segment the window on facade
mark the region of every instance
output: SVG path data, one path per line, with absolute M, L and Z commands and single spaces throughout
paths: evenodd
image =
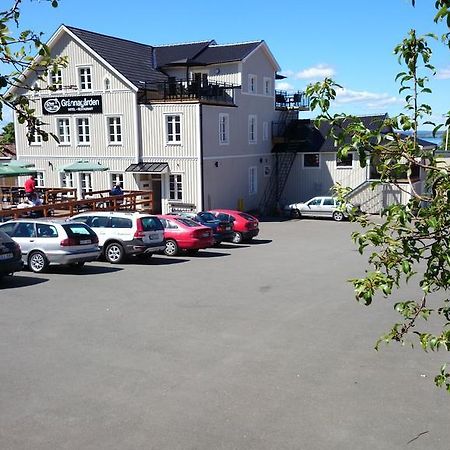
M 109 78 L 105 78 L 104 81 L 104 90 L 107 91 L 111 90 L 111 83 Z
M 219 140 L 220 144 L 228 144 L 229 142 L 229 115 L 227 114 L 219 114 Z
M 42 144 L 42 135 L 40 132 L 40 128 L 39 126 L 35 126 L 33 130 L 30 131 L 30 143 L 33 145 L 38 145 Z
M 166 115 L 166 137 L 167 143 L 181 143 L 181 115 Z
M 338 158 L 337 154 L 336 157 L 336 166 L 342 168 L 352 168 L 353 162 L 353 155 L 352 153 L 348 153 L 346 157 Z
M 263 141 L 267 141 L 269 137 L 269 126 L 268 122 L 263 122 Z
M 270 95 L 272 94 L 271 89 L 271 79 L 266 77 L 265 79 L 264 77 L 264 94 L 266 95 Z
M 109 143 L 121 143 L 122 141 L 122 136 L 121 117 L 108 117 L 107 119 L 108 135 Z
M 61 144 L 69 144 L 70 142 L 70 119 L 68 118 L 58 118 L 57 121 L 57 133 L 60 145 Z
M 120 186 L 123 190 L 124 184 L 124 175 L 121 173 L 111 173 L 110 176 L 110 182 L 111 186 L 113 186 L 120 185 Z
M 58 68 L 55 72 L 53 69 L 50 73 L 50 85 L 51 89 L 57 91 L 62 90 L 62 70 Z
M 316 168 L 320 167 L 320 155 L 317 153 L 305 153 L 303 159 L 303 167 L 308 168 Z
M 80 90 L 92 90 L 92 77 L 91 68 L 89 67 L 79 67 L 78 71 L 79 79 L 79 86 Z
M 66 188 L 73 188 L 74 186 L 74 175 L 75 174 L 71 173 L 62 172 L 60 182 L 61 180 L 61 187 Z
M 248 122 L 248 139 L 249 143 L 253 144 L 257 142 L 257 134 L 256 136 L 257 128 L 257 119 L 256 115 L 249 115 Z
M 182 192 L 182 177 L 181 173 L 176 175 L 170 175 L 169 182 L 169 199 L 172 200 L 182 200 L 183 197 Z
M 36 188 L 37 187 L 44 187 L 45 185 L 45 181 L 44 172 L 40 171 L 41 172 L 36 172 L 35 181 Z
M 256 93 L 257 89 L 257 79 L 256 75 L 254 75 L 250 74 L 248 77 L 248 92 L 251 93 Z
M 80 174 L 81 178 L 81 192 L 84 194 L 92 192 L 92 174 L 90 173 L 82 173 Z
M 258 167 L 254 166 L 253 167 L 249 167 L 249 176 L 248 180 L 249 184 L 249 194 L 252 195 L 257 193 L 257 168 Z
M 90 129 L 89 118 L 77 118 L 76 120 L 77 134 L 78 143 L 81 144 L 89 144 L 90 142 Z

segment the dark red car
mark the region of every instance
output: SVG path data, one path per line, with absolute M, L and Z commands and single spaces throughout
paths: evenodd
M 166 244 L 164 253 L 169 256 L 174 256 L 184 250 L 191 254 L 195 254 L 200 249 L 212 247 L 214 243 L 213 232 L 211 228 L 204 226 L 188 218 L 177 215 L 157 215 L 163 225 Z
M 234 228 L 234 233 L 230 240 L 234 243 L 239 243 L 250 240 L 259 234 L 259 221 L 253 216 L 247 213 L 241 211 L 224 209 L 216 209 L 209 211 L 222 221 L 232 221 Z

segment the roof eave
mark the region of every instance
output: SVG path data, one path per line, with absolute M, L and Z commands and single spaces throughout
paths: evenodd
M 242 59 L 243 64 L 244 63 L 257 51 L 261 48 L 263 49 L 268 57 L 274 68 L 274 71 L 277 72 L 281 70 L 281 68 L 265 41 L 261 41 L 259 45 L 254 49 L 246 56 Z

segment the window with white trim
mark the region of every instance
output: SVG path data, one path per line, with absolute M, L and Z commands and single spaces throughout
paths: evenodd
M 170 175 L 169 180 L 169 199 L 172 200 L 180 201 L 183 199 L 182 188 L 182 175 L 180 174 L 176 174 L 174 175 Z
M 111 186 L 121 185 L 120 186 L 123 190 L 124 186 L 124 177 L 123 173 L 110 173 L 110 182 Z
M 104 81 L 104 90 L 106 91 L 110 91 L 111 89 L 111 82 L 109 78 L 105 78 Z
M 74 181 L 74 173 L 70 172 L 61 172 L 60 177 L 60 186 L 64 188 L 72 188 L 75 186 Z
M 120 115 L 115 117 L 107 117 L 108 140 L 110 144 L 117 144 L 122 143 L 122 130 L 121 119 Z
M 90 173 L 80 173 L 81 183 L 81 190 L 82 194 L 84 194 L 92 192 L 92 174 Z
M 41 145 L 43 140 L 43 137 L 41 133 L 40 132 L 40 128 L 39 126 L 35 126 L 30 133 L 29 140 L 30 138 L 30 144 L 33 145 Z
M 84 117 L 82 118 L 76 118 L 76 124 L 77 136 L 78 144 L 90 144 L 90 127 L 89 118 Z
M 43 171 L 38 171 L 37 173 L 36 171 L 35 182 L 35 186 L 38 187 L 44 187 L 45 185 L 45 176 Z
M 70 119 L 68 118 L 58 118 L 57 121 L 57 134 L 59 141 L 59 143 L 63 145 L 66 144 L 70 144 L 71 140 L 70 135 Z
M 91 67 L 87 66 L 88 67 L 79 67 L 78 70 L 79 85 L 79 89 L 83 91 L 90 90 L 88 91 L 92 90 L 92 74 Z
M 61 68 L 56 70 L 51 70 L 50 73 L 50 77 L 49 82 L 51 90 L 58 91 L 62 90 L 63 87 L 62 82 L 62 72 Z
M 221 145 L 225 145 L 229 144 L 229 114 L 224 113 L 220 113 L 219 116 L 219 142 Z
M 353 153 L 348 153 L 346 156 L 346 157 L 339 158 L 336 153 L 336 164 L 337 168 L 352 168 L 353 166 Z
M 271 86 L 272 86 L 272 82 L 271 78 L 267 77 L 264 77 L 264 94 L 267 95 L 271 96 L 272 95 L 272 91 Z
M 263 141 L 267 141 L 269 138 L 269 125 L 267 121 L 266 121 L 264 122 L 263 123 L 263 133 L 262 137 Z
M 169 144 L 181 144 L 181 115 L 166 115 L 166 142 Z
M 303 167 L 306 168 L 320 168 L 320 154 L 318 153 L 305 153 L 303 156 Z
M 253 195 L 257 193 L 257 167 L 255 166 L 251 166 L 250 168 L 249 166 L 248 177 L 249 195 Z
M 249 115 L 248 118 L 248 140 L 249 144 L 256 144 L 257 142 L 257 116 L 255 115 Z
M 256 94 L 257 90 L 257 76 L 252 74 L 249 74 L 248 77 L 248 92 L 254 94 Z

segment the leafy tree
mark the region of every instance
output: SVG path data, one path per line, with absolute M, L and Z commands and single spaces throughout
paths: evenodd
M 14 122 L 9 122 L 11 123 L 6 124 L 3 128 L 1 135 L 0 143 L 3 144 L 8 144 L 15 143 Z
M 397 204 L 386 207 L 382 212 L 383 219 L 381 225 L 365 215 L 351 217 L 362 226 L 362 231 L 353 233 L 352 237 L 361 254 L 368 252 L 368 267 L 364 277 L 352 279 L 356 297 L 359 302 L 369 305 L 380 296 L 393 299 L 393 307 L 399 318 L 391 329 L 379 339 L 376 346 L 394 341 L 404 344 L 419 345 L 425 351 L 450 350 L 450 299 L 447 294 L 450 287 L 450 168 L 442 164 L 432 151 L 425 150 L 418 145 L 417 132 L 419 125 L 432 124 L 436 132 L 441 126 L 450 126 L 450 110 L 446 115 L 445 124 L 436 125 L 428 120 L 432 113 L 431 107 L 421 100 L 432 91 L 428 87 L 429 77 L 436 73 L 431 63 L 432 50 L 428 41 L 440 39 L 433 34 L 418 36 L 413 28 L 394 51 L 404 68 L 395 78 L 400 84 L 399 92 L 405 95 L 404 112 L 394 117 L 379 121 L 373 129 L 367 128 L 359 118 L 351 115 L 339 114 L 332 115 L 329 110 L 339 85 L 330 79 L 309 86 L 307 90 L 312 108 L 321 110 L 316 122 L 331 121 L 331 132 L 339 149 L 338 156 L 344 158 L 350 151 L 358 153 L 360 165 L 364 167 L 369 163 L 376 167 L 381 179 L 372 184 L 393 183 L 400 189 L 405 189 L 398 181 L 406 175 L 412 194 L 406 205 Z M 436 12 L 434 22 L 444 22 L 450 30 L 450 0 L 437 0 L 435 4 Z M 411 175 L 418 165 L 426 175 L 425 188 L 422 193 L 415 191 Z M 435 379 L 435 383 L 450 392 L 450 376 L 444 364 Z M 406 282 L 417 283 L 419 295 L 414 298 L 404 298 L 400 289 Z M 349 190 L 341 186 L 335 186 L 337 194 L 345 205 Z M 439 37 L 446 49 L 450 47 L 450 32 Z M 400 136 L 398 130 L 410 133 L 409 137 Z M 430 317 L 434 318 L 433 325 L 429 324 Z
M 29 141 L 35 133 L 41 134 L 43 140 L 48 140 L 49 134 L 41 129 L 42 122 L 34 116 L 35 110 L 31 100 L 24 94 L 28 91 L 39 89 L 35 86 L 28 86 L 22 73 L 34 73 L 46 86 L 49 72 L 67 64 L 66 58 L 52 59 L 47 45 L 41 39 L 43 33 L 37 33 L 31 30 L 19 30 L 22 0 L 16 0 L 11 2 L 10 8 L 0 12 L 0 91 L 4 93 L 0 95 L 0 120 L 2 120 L 4 107 L 8 107 L 17 113 L 19 123 L 26 124 Z M 58 0 L 46 0 L 53 8 L 58 6 Z M 14 95 L 7 92 L 14 87 L 20 88 Z

